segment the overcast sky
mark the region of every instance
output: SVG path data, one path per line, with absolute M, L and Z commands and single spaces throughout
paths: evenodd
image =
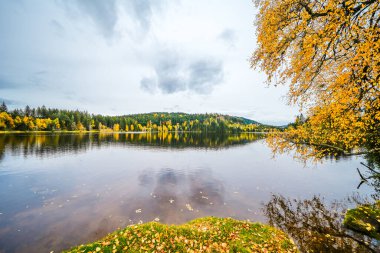
M 24 108 L 27 104 L 33 107 L 44 105 L 57 108 L 86 110 L 90 112 L 112 115 L 159 111 L 196 113 L 215 112 L 247 117 L 264 123 L 283 124 L 293 120 L 298 109 L 286 105 L 286 87 L 268 87 L 265 83 L 265 74 L 250 68 L 249 59 L 256 45 L 254 21 L 256 10 L 251 0 L 124 0 L 54 0 L 0 0 L 0 100 L 5 100 L 10 108 Z

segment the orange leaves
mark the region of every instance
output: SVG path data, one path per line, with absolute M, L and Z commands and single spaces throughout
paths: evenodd
M 256 19 L 258 47 L 251 58 L 251 66 L 257 66 L 267 74 L 269 83 L 277 76 L 276 83 L 289 83 L 289 89 L 288 97 L 290 103 L 295 103 L 308 110 L 308 122 L 304 125 L 287 131 L 286 138 L 294 138 L 294 142 L 330 145 L 345 151 L 349 151 L 368 143 L 368 139 L 378 139 L 371 144 L 380 145 L 379 135 L 380 123 L 379 117 L 380 103 L 379 77 L 380 73 L 380 29 L 375 20 L 380 14 L 380 1 L 368 1 L 364 3 L 353 1 L 326 0 L 320 1 L 281 0 L 277 1 L 264 0 L 259 3 L 260 11 Z M 278 145 L 284 145 L 283 141 L 277 141 Z M 330 147 L 329 152 L 337 152 Z M 299 148 L 305 153 L 305 147 Z

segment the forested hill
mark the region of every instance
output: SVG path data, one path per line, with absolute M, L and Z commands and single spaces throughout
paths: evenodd
M 167 118 L 173 121 L 178 120 L 178 121 L 185 120 L 189 121 L 190 120 L 194 120 L 192 121 L 198 120 L 203 122 L 205 120 L 211 118 L 219 118 L 223 117 L 224 119 L 235 123 L 246 124 L 251 124 L 264 125 L 254 120 L 253 120 L 242 117 L 226 115 L 224 114 L 210 113 L 192 114 L 181 112 L 153 112 L 149 113 L 143 113 L 126 115 L 120 116 L 123 117 L 132 117 L 141 119 L 141 120 L 154 118 L 157 117 Z
M 44 107 L 32 108 L 28 106 L 24 109 L 17 109 L 9 111 L 4 103 L 0 108 L 0 130 L 19 130 L 23 131 L 30 130 L 45 130 L 49 131 L 54 130 L 81 131 L 89 130 L 130 131 L 183 131 L 216 132 L 256 132 L 267 131 L 275 127 L 261 124 L 253 120 L 245 118 L 213 113 L 197 114 L 190 114 L 179 112 L 175 113 L 161 112 L 147 113 L 116 116 L 108 116 L 91 114 L 86 111 L 53 109 Z

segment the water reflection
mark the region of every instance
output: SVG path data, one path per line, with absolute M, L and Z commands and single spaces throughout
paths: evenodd
M 230 136 L 201 135 L 185 133 L 179 135 L 127 134 L 110 134 L 78 134 L 0 135 L 0 154 L 4 155 L 0 162 L 0 252 L 44 252 L 57 251 L 98 239 L 119 227 L 124 227 L 130 224 L 155 220 L 165 223 L 182 223 L 195 218 L 205 216 L 229 217 L 265 222 L 265 217 L 261 211 L 261 204 L 269 201 L 272 193 L 281 193 L 288 197 L 307 198 L 316 194 L 323 196 L 328 201 L 344 198 L 355 191 L 367 196 L 374 193 L 366 183 L 356 190 L 359 179 L 356 169 L 363 160 L 353 157 L 349 160 L 329 160 L 312 168 L 305 168 L 303 163 L 295 162 L 292 156 L 282 155 L 273 160 L 271 151 L 264 143 L 259 135 L 249 134 Z
M 265 206 L 265 213 L 269 220 L 269 223 L 281 229 L 290 235 L 296 242 L 301 252 L 379 252 L 380 242 L 354 231 L 346 229 L 342 224 L 347 204 L 359 205 L 359 202 L 357 198 L 346 199 L 345 203 L 341 202 L 330 205 L 325 204 L 322 198 L 315 196 L 311 199 L 301 200 L 292 200 L 279 195 L 273 195 L 271 200 Z
M 362 167 L 358 168 L 358 172 L 362 180 L 358 187 L 359 188 L 360 187 L 362 183 L 366 184 L 373 188 L 375 192 L 372 196 L 375 199 L 380 199 L 380 153 L 371 153 L 365 155 L 366 163 L 367 164 L 361 163 Z
M 364 184 L 369 185 L 374 190 L 374 194 L 372 194 L 372 198 L 376 199 L 380 199 L 380 167 L 375 167 L 376 165 L 370 162 L 372 161 L 368 160 L 369 164 L 364 164 L 366 163 L 361 162 L 361 169 L 357 168 L 357 170 L 361 180 L 357 187 L 358 189 Z
M 199 217 L 214 215 L 219 216 L 231 216 L 245 212 L 236 212 L 236 206 L 244 206 L 245 204 L 238 201 L 233 205 L 227 205 L 226 200 L 233 198 L 233 193 L 225 190 L 224 182 L 213 175 L 210 169 L 204 168 L 188 171 L 174 170 L 170 168 L 164 168 L 157 170 L 145 170 L 128 181 L 122 182 L 125 178 L 121 179 L 113 178 L 113 185 L 100 182 L 90 186 L 86 181 L 66 193 L 59 190 L 47 190 L 34 189 L 36 196 L 33 202 L 28 201 L 30 206 L 17 211 L 14 215 L 1 215 L 0 220 L 0 251 L 9 252 L 41 252 L 66 249 L 78 244 L 95 240 L 120 227 L 154 220 L 166 223 L 181 223 Z M 0 206 L 5 214 L 13 211 Z
M 25 156 L 34 155 L 42 157 L 55 154 L 84 152 L 92 148 L 99 148 L 103 146 L 117 145 L 128 146 L 135 146 L 155 148 L 171 148 L 182 149 L 186 148 L 209 149 L 218 149 L 227 148 L 232 146 L 243 145 L 263 138 L 263 134 L 249 133 L 244 133 L 236 135 L 227 135 L 192 133 L 165 132 L 161 133 L 97 133 L 87 134 L 83 133 L 75 134 L 53 134 L 49 133 L 41 134 L 0 134 L 0 161 L 4 158 L 5 152 L 9 150 L 14 155 L 21 155 Z
M 219 213 L 220 214 L 228 212 L 228 208 L 225 203 L 226 193 L 223 182 L 219 179 L 215 178 L 210 169 L 199 169 L 195 170 L 190 173 L 186 173 L 183 171 L 176 171 L 169 168 L 164 168 L 154 174 L 150 171 L 146 171 L 139 175 L 139 179 L 140 185 L 143 185 L 144 189 L 148 194 L 134 201 L 137 209 L 140 202 L 143 207 L 147 210 L 142 210 L 138 215 L 134 215 L 135 220 L 141 220 L 146 221 L 153 220 L 157 218 L 164 223 L 180 223 L 184 220 L 192 219 L 197 217 L 210 215 Z

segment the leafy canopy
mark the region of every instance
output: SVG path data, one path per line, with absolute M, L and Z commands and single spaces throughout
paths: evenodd
M 256 21 L 258 46 L 251 59 L 251 67 L 258 67 L 267 74 L 269 83 L 286 84 L 290 87 L 288 95 L 290 104 L 297 104 L 307 111 L 307 119 L 305 123 L 288 130 L 284 136 L 296 143 L 309 143 L 320 149 L 311 151 L 311 155 L 320 155 L 322 151 L 330 153 L 337 151 L 346 152 L 365 146 L 369 147 L 370 152 L 379 149 L 380 145 L 380 86 L 379 81 L 380 59 L 380 1 L 373 0 L 262 0 L 257 2 L 260 11 Z

